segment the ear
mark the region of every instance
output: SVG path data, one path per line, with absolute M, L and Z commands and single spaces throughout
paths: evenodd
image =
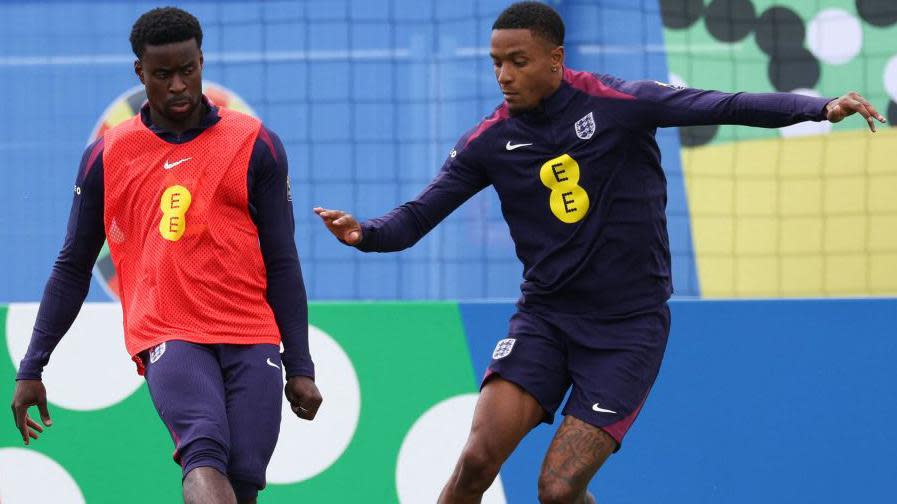
M 204 66 L 204 56 L 202 51 L 200 48 L 199 53 L 199 58 L 200 68 L 202 69 Z
M 550 51 L 550 56 L 552 67 L 563 68 L 564 64 L 565 54 L 564 46 L 558 46 Z
M 134 61 L 134 69 L 135 73 L 139 78 L 140 82 L 145 85 L 145 81 L 144 77 L 142 64 L 140 60 L 138 59 Z

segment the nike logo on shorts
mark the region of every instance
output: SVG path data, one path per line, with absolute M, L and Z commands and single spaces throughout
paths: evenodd
M 599 407 L 599 403 L 596 403 L 592 406 L 592 410 L 596 412 L 603 413 L 607 413 L 616 414 L 616 412 L 608 409 L 601 408 Z
M 267 365 L 271 366 L 275 368 L 280 369 L 280 366 L 276 364 L 271 361 L 270 356 L 266 361 Z

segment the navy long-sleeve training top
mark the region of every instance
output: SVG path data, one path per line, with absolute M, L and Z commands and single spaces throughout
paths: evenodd
M 363 222 L 359 250 L 387 252 L 410 247 L 467 199 L 490 184 L 494 187 L 523 268 L 521 306 L 563 312 L 618 316 L 651 309 L 666 301 L 672 293 L 670 255 L 665 212 L 666 182 L 654 133 L 658 127 L 722 124 L 780 127 L 807 120 L 823 121 L 825 105 L 831 100 L 786 93 L 734 94 L 678 87 L 654 81 L 624 81 L 613 77 L 566 69 L 560 87 L 534 110 L 512 115 L 505 102 L 490 116 L 463 135 L 432 182 L 415 198 L 381 217 Z
M 288 162 L 282 143 L 277 135 L 266 128 L 269 144 L 262 134 L 256 141 L 249 161 L 247 179 L 250 214 L 258 229 L 259 243 L 266 270 L 267 282 L 267 297 L 280 332 L 284 350 L 282 358 L 287 377 L 302 376 L 314 377 L 314 368 L 308 348 L 308 324 L 307 299 L 294 238 L 294 219 L 288 177 Z M 86 297 L 90 285 L 92 269 L 105 240 L 104 220 L 103 141 L 101 137 L 86 149 L 81 161 L 75 186 L 75 195 L 69 218 L 66 237 L 44 291 L 30 344 L 17 374 L 17 379 L 39 379 L 55 347 L 73 323 Z M 218 109 L 203 98 L 208 111 L 198 126 L 179 135 L 152 125 L 147 104 L 140 111 L 142 122 L 161 139 L 176 144 L 188 142 L 219 121 Z

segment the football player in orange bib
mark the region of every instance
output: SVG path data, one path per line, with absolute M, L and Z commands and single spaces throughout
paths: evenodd
M 294 237 L 294 223 L 285 151 L 278 137 L 254 117 L 217 107 L 202 94 L 202 30 L 195 16 L 174 7 L 149 10 L 135 22 L 131 35 L 135 71 L 146 90 L 147 102 L 136 116 L 111 129 L 86 149 L 79 169 L 66 239 L 46 286 L 28 350 L 20 365 L 12 407 L 25 445 L 43 429 L 26 414 L 29 407 L 37 405 L 44 427 L 51 424 L 41 373 L 57 343 L 72 325 L 88 291 L 93 265 L 106 239 L 119 279 L 127 350 L 146 379 L 155 406 L 175 444 L 174 460 L 182 466 L 184 502 L 253 502 L 265 484 L 265 471 L 276 445 L 281 417 L 283 368 L 287 377 L 285 393 L 297 417 L 312 421 L 323 399 L 314 382 L 314 368 L 308 346 L 307 303 Z

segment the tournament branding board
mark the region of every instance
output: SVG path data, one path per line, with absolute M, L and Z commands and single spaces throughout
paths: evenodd
M 671 303 L 673 324 L 666 359 L 651 395 L 618 452 L 589 487 L 599 499 L 617 503 L 666 502 L 722 502 L 742 504 L 761 502 L 884 502 L 890 497 L 896 470 L 891 458 L 897 437 L 889 422 L 897 413 L 897 402 L 886 400 L 895 381 L 897 299 L 874 300 L 758 301 L 681 301 Z M 313 303 L 310 307 L 310 345 L 324 402 L 314 423 L 300 421 L 284 408 L 279 442 L 267 474 L 269 486 L 260 496 L 266 502 L 358 502 L 415 504 L 434 502 L 466 440 L 481 377 L 494 352 L 514 352 L 513 346 L 503 344 L 513 303 Z M 120 308 L 117 303 L 89 303 L 54 355 L 44 377 L 54 424 L 26 449 L 11 423 L 0 429 L 0 500 L 4 503 L 176 502 L 180 495 L 180 469 L 172 460 L 173 444 L 123 346 Z M 533 502 L 539 467 L 558 420 L 553 426 L 541 425 L 523 441 L 483 500 L 490 504 Z M 11 397 L 16 366 L 24 353 L 37 307 L 34 303 L 0 306 L 0 396 Z M 863 422 L 855 423 L 857 411 L 863 412 Z

